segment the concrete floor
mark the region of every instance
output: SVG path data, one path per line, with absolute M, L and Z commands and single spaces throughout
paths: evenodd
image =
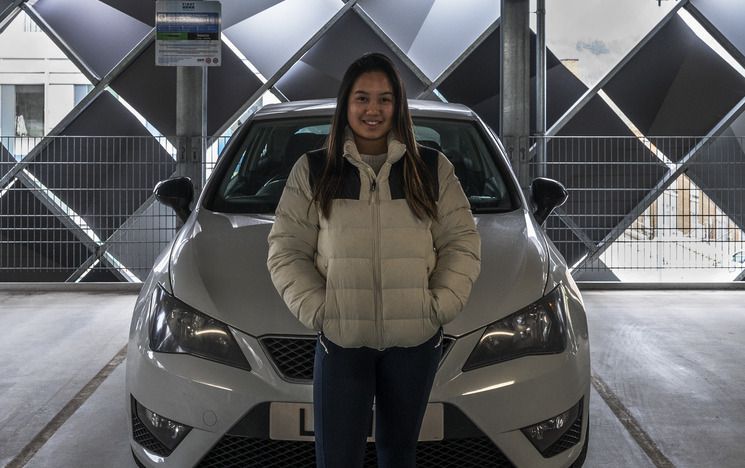
M 677 467 L 742 467 L 745 459 L 742 430 L 745 425 L 745 291 L 714 292 L 710 291 L 585 291 L 584 295 L 590 325 L 593 374 L 607 386 L 611 407 L 594 387 L 591 397 L 591 442 L 585 467 L 656 467 L 611 408 L 625 408 L 661 455 Z M 0 467 L 9 463 L 126 343 L 130 314 L 135 294 L 71 293 L 0 294 L 0 314 L 5 331 L 0 347 Z M 77 411 L 56 431 L 25 466 L 32 467 L 91 467 L 134 468 L 127 442 L 124 385 L 124 365 L 119 365 Z

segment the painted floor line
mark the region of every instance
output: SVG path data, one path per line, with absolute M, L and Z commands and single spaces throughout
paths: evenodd
M 33 457 L 57 431 L 78 409 L 95 391 L 100 385 L 126 357 L 126 349 L 126 344 L 52 419 L 20 452 L 5 468 L 21 468 L 27 464 Z
M 628 432 L 657 468 L 675 468 L 675 466 L 660 450 L 656 444 L 647 433 L 643 430 L 638 422 L 634 417 L 627 409 L 620 400 L 610 389 L 603 380 L 593 373 L 591 379 L 593 386 Z

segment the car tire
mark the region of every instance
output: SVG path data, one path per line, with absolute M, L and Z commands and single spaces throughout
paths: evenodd
M 581 468 L 585 461 L 587 454 L 589 444 L 590 426 L 588 417 L 588 423 L 585 436 L 585 440 L 581 451 L 578 457 L 575 461 L 571 466 L 571 468 Z

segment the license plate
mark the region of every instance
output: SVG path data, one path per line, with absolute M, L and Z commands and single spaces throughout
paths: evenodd
M 313 405 L 306 403 L 271 402 L 270 407 L 270 438 L 274 440 L 284 440 L 315 441 L 314 432 Z M 419 436 L 419 441 L 438 441 L 444 439 L 444 420 L 442 403 L 428 403 Z M 372 421 L 368 433 L 368 442 L 374 442 L 375 424 L 374 407 Z

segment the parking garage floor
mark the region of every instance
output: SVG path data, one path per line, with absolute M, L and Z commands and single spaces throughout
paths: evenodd
M 591 440 L 585 467 L 742 467 L 745 456 L 743 433 L 745 422 L 745 291 L 585 291 L 592 352 L 593 384 L 591 399 Z M 136 295 L 132 293 L 50 292 L 46 293 L 0 292 L 0 315 L 3 331 L 0 349 L 0 466 L 133 468 L 126 431 L 123 350 L 128 335 L 129 319 Z

